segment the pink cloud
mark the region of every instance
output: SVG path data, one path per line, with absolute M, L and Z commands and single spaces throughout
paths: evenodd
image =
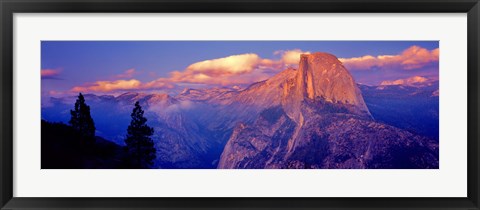
M 65 94 L 66 93 L 62 91 L 58 91 L 50 90 L 52 91 L 48 91 L 48 95 L 53 96 L 60 96 Z
M 161 89 L 170 89 L 174 87 L 174 85 L 170 83 L 166 82 L 163 83 L 159 82 L 151 83 L 153 82 L 147 83 L 143 83 L 138 80 L 134 79 L 126 80 L 102 81 L 98 81 L 91 83 L 71 88 L 71 92 L 108 92 L 117 91 L 138 90 Z
M 167 79 L 163 78 L 159 78 L 159 79 L 146 83 L 142 85 L 142 89 L 171 89 L 175 87 L 175 86 L 172 82 Z
M 169 78 L 162 78 L 151 83 L 160 82 L 160 83 L 169 82 L 197 83 L 204 84 L 214 84 L 223 85 L 248 84 L 267 79 L 270 75 L 266 71 L 275 71 L 282 70 L 285 66 L 298 65 L 301 54 L 310 53 L 297 49 L 292 50 L 283 50 L 274 52 L 275 55 L 281 55 L 280 59 L 275 60 L 262 58 L 258 55 L 253 53 L 234 55 L 226 57 L 202 61 L 190 65 L 183 71 L 175 71 L 171 73 Z
M 303 54 L 308 54 L 311 52 L 307 51 L 303 51 L 299 49 L 294 49 L 292 50 L 283 50 L 275 51 L 274 54 L 277 55 L 281 55 L 281 59 L 280 62 L 285 65 L 298 65 L 298 64 L 300 60 L 300 55 Z
M 103 81 L 98 81 L 80 86 L 73 87 L 70 91 L 77 92 L 109 92 L 121 90 L 135 90 L 158 89 L 169 89 L 173 88 L 175 83 L 187 83 L 198 84 L 221 85 L 225 86 L 229 85 L 248 84 L 267 79 L 271 76 L 267 71 L 274 71 L 283 69 L 285 65 L 298 64 L 301 53 L 309 53 L 296 49 L 295 50 L 281 51 L 274 52 L 277 55 L 281 55 L 280 59 L 274 60 L 261 58 L 259 55 L 252 53 L 233 55 L 221 58 L 211 59 L 198 62 L 192 64 L 182 71 L 174 71 L 170 73 L 169 77 L 165 78 L 159 78 L 149 82 L 143 83 L 135 79 L 125 80 Z M 129 69 L 121 74 L 115 76 L 118 78 L 132 78 L 137 72 L 133 69 Z
M 59 75 L 61 71 L 62 70 L 56 69 L 41 69 L 41 77 L 42 79 L 49 78 L 53 78 Z
M 214 75 L 237 74 L 247 73 L 253 71 L 257 66 L 261 64 L 262 60 L 257 54 L 251 53 L 247 54 L 234 55 L 226 57 L 203 61 L 192 64 L 186 68 L 186 72 L 199 73 L 199 74 L 210 75 L 208 74 Z
M 413 86 L 428 82 L 432 81 L 428 79 L 428 78 L 420 76 L 414 76 L 405 79 L 391 80 L 382 81 L 380 85 L 404 85 Z
M 124 78 L 122 79 L 132 78 L 135 74 L 139 73 L 134 69 L 132 68 L 127 70 L 123 73 L 115 76 L 118 78 Z
M 90 91 L 97 92 L 108 92 L 122 90 L 161 89 L 170 89 L 175 87 L 175 83 L 188 83 L 197 84 L 220 85 L 226 86 L 228 85 L 249 84 L 267 79 L 271 76 L 271 71 L 276 71 L 284 69 L 288 65 L 298 64 L 300 58 L 300 54 L 310 52 L 305 52 L 298 49 L 293 50 L 281 51 L 276 51 L 274 55 L 281 55 L 280 59 L 274 60 L 261 58 L 258 54 L 250 53 L 227 56 L 227 57 L 211 59 L 198 62 L 192 64 L 182 71 L 172 71 L 168 77 L 164 78 L 159 78 L 149 82 L 143 83 L 135 79 L 127 80 L 100 81 L 72 88 L 71 91 L 78 92 L 86 92 Z M 132 78 L 136 72 L 134 69 L 130 69 L 115 77 L 120 78 Z
M 353 70 L 368 70 L 374 67 L 390 67 L 399 66 L 405 70 L 409 70 L 421 68 L 439 60 L 439 48 L 432 50 L 428 50 L 424 48 L 417 46 L 412 46 L 404 50 L 401 54 L 395 55 L 382 55 L 376 56 L 366 55 L 361 57 L 347 58 L 341 58 L 339 59 L 348 69 Z
M 175 83 L 179 82 L 184 83 L 213 84 L 221 85 L 242 84 L 246 84 L 266 79 L 268 75 L 265 71 L 279 68 L 282 66 L 279 60 L 264 59 L 253 53 L 249 53 L 245 54 L 242 54 L 202 61 L 189 65 L 184 71 L 174 71 L 170 73 L 170 77 L 166 78 L 161 78 L 151 82 L 150 85 L 167 83 Z
M 109 92 L 111 91 L 122 90 L 139 89 L 141 86 L 141 82 L 137 80 L 133 79 L 129 80 L 125 80 L 105 81 L 97 81 L 92 84 L 88 84 L 86 85 L 73 87 L 71 90 L 74 92 Z

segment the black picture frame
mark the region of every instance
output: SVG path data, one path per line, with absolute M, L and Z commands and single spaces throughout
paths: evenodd
M 479 20 L 480 6 L 478 0 L 407 0 L 403 1 L 395 0 L 339 0 L 335 1 L 327 0 L 243 0 L 224 1 L 218 0 L 88 0 L 83 1 L 75 0 L 0 0 L 1 16 L 1 51 L 0 62 L 1 66 L 0 105 L 0 134 L 1 138 L 0 151 L 0 184 L 1 188 L 0 197 L 0 203 L 1 209 L 65 209 L 69 208 L 88 209 L 318 209 L 463 209 L 479 209 L 479 129 L 478 125 L 479 113 L 479 55 Z M 468 196 L 464 198 L 280 198 L 35 198 L 13 197 L 13 111 L 15 107 L 13 103 L 13 14 L 18 13 L 120 13 L 200 13 L 204 12 L 219 13 L 284 13 L 447 13 L 468 13 L 468 24 L 468 159 Z

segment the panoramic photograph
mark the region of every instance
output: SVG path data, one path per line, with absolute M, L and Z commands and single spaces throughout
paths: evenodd
M 439 169 L 439 41 L 41 41 L 41 169 Z

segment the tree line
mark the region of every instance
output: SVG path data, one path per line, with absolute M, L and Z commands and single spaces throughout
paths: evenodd
M 156 150 L 154 146 L 154 143 L 151 137 L 154 133 L 154 129 L 146 124 L 147 120 L 144 116 L 144 111 L 140 105 L 139 101 L 135 102 L 131 115 L 131 120 L 127 129 L 127 133 L 125 140 L 126 147 L 125 148 L 127 156 L 124 161 L 127 168 L 149 168 L 153 165 L 153 161 L 156 157 Z M 71 117 L 69 123 L 69 125 L 81 135 L 80 137 L 86 145 L 91 145 L 95 144 L 95 124 L 90 113 L 90 107 L 86 104 L 84 96 L 80 92 L 75 103 L 73 110 L 70 110 Z

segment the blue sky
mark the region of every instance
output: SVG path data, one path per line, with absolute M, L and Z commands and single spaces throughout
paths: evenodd
M 41 41 L 42 93 L 67 93 L 77 87 L 85 87 L 84 91 L 101 92 L 127 91 L 131 88 L 135 90 L 154 89 L 167 92 L 179 84 L 183 86 L 196 85 L 204 83 L 211 86 L 223 86 L 234 85 L 234 81 L 238 79 L 243 84 L 254 81 L 257 74 L 259 79 L 263 79 L 268 73 L 260 71 L 265 68 L 276 68 L 280 72 L 285 66 L 295 64 L 282 61 L 289 52 L 327 52 L 335 55 L 342 60 L 357 82 L 372 85 L 376 85 L 385 80 L 404 79 L 413 76 L 423 76 L 438 79 L 438 49 L 439 45 L 437 41 Z M 118 87 L 110 89 L 89 88 L 87 87 L 107 85 Z M 240 69 L 226 66 L 227 64 L 238 65 L 247 65 Z M 266 65 L 266 60 L 274 61 L 277 65 Z M 227 74 L 217 74 L 223 69 Z M 173 71 L 179 72 L 176 76 L 172 76 Z M 191 65 L 200 62 L 205 62 L 198 65 Z M 398 57 L 381 57 L 385 55 Z M 235 56 L 228 59 L 221 60 L 230 56 Z M 219 82 L 226 79 L 230 82 Z M 215 67 L 215 71 L 208 70 Z M 210 78 L 218 76 L 222 78 Z M 214 65 L 209 67 L 205 64 Z M 368 55 L 373 57 L 363 57 Z

